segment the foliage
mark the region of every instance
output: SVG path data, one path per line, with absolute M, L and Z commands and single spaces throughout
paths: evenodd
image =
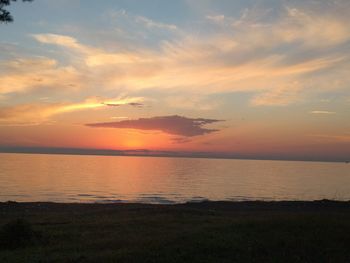
M 0 0 L 0 23 L 6 23 L 13 22 L 13 18 L 10 12 L 8 10 L 4 9 L 12 3 L 10 2 L 15 2 L 18 0 Z M 24 2 L 30 2 L 34 0 L 32 0 L 21 0 Z

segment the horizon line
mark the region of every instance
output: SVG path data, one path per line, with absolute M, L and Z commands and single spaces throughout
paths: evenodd
M 293 155 L 289 156 L 285 154 L 269 154 L 265 155 L 261 154 L 244 154 L 229 152 L 213 152 L 191 151 L 177 151 L 161 150 L 139 149 L 128 149 L 124 150 L 110 149 L 82 148 L 60 147 L 32 147 L 10 146 L 0 146 L 0 153 L 11 153 L 36 154 L 83 155 L 108 156 L 128 156 L 151 157 L 187 158 L 225 159 L 252 160 L 264 160 L 297 161 L 331 162 L 348 162 L 349 160 L 344 158 L 315 156 L 303 156 Z

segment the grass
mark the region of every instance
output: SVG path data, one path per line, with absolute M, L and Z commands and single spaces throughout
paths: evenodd
M 7 231 L 7 235 L 0 235 L 0 262 L 163 262 L 318 262 L 350 262 L 350 202 L 321 202 L 246 202 L 240 203 L 218 202 L 208 202 L 197 204 L 171 205 L 111 204 L 65 204 L 43 203 L 0 203 L 0 228 Z M 11 239 L 12 233 L 14 241 L 20 235 L 21 245 L 7 246 L 6 241 Z
M 28 221 L 21 219 L 16 219 L 18 220 L 11 221 L 3 226 L 0 230 L 0 249 L 12 249 L 23 248 L 32 245 L 36 242 L 39 237 L 38 233 L 34 231 L 31 225 Z

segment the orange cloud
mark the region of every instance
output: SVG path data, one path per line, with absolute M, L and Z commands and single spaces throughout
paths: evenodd
M 51 117 L 55 115 L 84 110 L 93 109 L 99 109 L 104 108 L 110 106 L 115 106 L 128 105 L 136 107 L 140 107 L 142 104 L 143 98 L 139 97 L 130 97 L 111 99 L 106 99 L 94 97 L 79 103 L 36 103 L 24 104 L 12 106 L 4 107 L 0 107 L 0 125 L 35 125 L 44 122 L 50 121 Z
M 55 34 L 36 34 L 32 36 L 40 43 L 59 46 L 69 60 L 65 66 L 60 65 L 52 58 L 33 58 L 27 61 L 19 60 L 5 62 L 1 68 L 7 68 L 0 76 L 0 94 L 28 91 L 40 87 L 65 87 L 70 88 L 111 90 L 124 89 L 130 92 L 142 89 L 174 89 L 204 94 L 242 91 L 254 94 L 250 105 L 286 105 L 296 102 L 311 89 L 322 89 L 327 90 L 340 88 L 350 79 L 346 69 L 350 64 L 349 52 L 338 52 L 335 48 L 350 40 L 350 30 L 342 19 L 330 12 L 322 17 L 310 11 L 287 7 L 280 17 L 272 23 L 259 21 L 259 16 L 250 10 L 245 11 L 239 19 L 222 15 L 207 16 L 207 20 L 217 25 L 217 30 L 211 33 L 195 36 L 190 33 L 183 32 L 171 40 L 161 42 L 158 50 L 136 47 L 132 48 L 120 46 L 117 51 L 110 51 L 80 43 L 75 37 Z M 171 30 L 177 26 L 164 24 L 142 17 L 133 16 L 131 20 L 146 27 Z M 130 18 L 126 11 L 120 11 L 116 16 Z M 35 63 L 37 67 L 29 67 L 27 63 Z M 29 72 L 25 72 L 24 68 L 29 68 Z M 328 74 L 322 74 L 326 69 Z M 342 83 L 335 82 L 342 79 Z
M 230 35 L 213 36 L 197 39 L 186 37 L 180 41 L 172 42 L 165 42 L 159 51 L 142 50 L 114 53 L 109 53 L 99 49 L 80 44 L 76 39 L 65 36 L 46 34 L 35 35 L 36 39 L 42 43 L 55 44 L 66 48 L 74 61 L 85 61 L 80 65 L 76 65 L 77 68 L 81 67 L 87 74 L 94 77 L 85 80 L 85 84 L 98 80 L 105 89 L 110 89 L 114 87 L 125 87 L 129 90 L 147 89 L 156 87 L 164 89 L 177 88 L 196 90 L 201 89 L 201 93 L 210 93 L 224 91 L 242 91 L 265 92 L 269 94 L 281 94 L 278 96 L 274 96 L 274 100 L 260 100 L 259 105 L 263 105 L 263 101 L 268 101 L 267 105 L 273 105 L 272 101 L 276 101 L 276 105 L 283 105 L 292 103 L 294 99 L 286 102 L 291 96 L 282 97 L 285 85 L 292 89 L 288 82 L 300 82 L 294 93 L 303 91 L 302 80 L 306 74 L 310 74 L 326 69 L 332 68 L 341 63 L 346 63 L 349 59 L 346 55 L 330 54 L 304 59 L 298 55 L 280 54 L 274 53 L 274 49 L 290 41 L 281 36 L 271 41 L 267 29 L 251 29 L 239 34 L 234 40 Z M 266 48 L 267 44 L 269 51 L 261 54 L 256 52 L 261 48 Z M 319 78 L 314 79 L 315 85 L 324 85 L 324 81 L 316 82 Z M 305 36 L 304 44 L 310 39 Z M 77 55 L 81 59 L 76 59 Z M 256 104 L 254 99 L 252 103 Z
M 52 88 L 75 89 L 81 87 L 82 83 L 82 77 L 76 68 L 69 66 L 58 66 L 57 62 L 53 59 L 41 57 L 33 57 L 35 58 L 21 59 L 17 59 L 0 63 L 0 94 L 16 93 L 21 92 L 27 92 L 36 88 L 44 87 L 47 88 Z

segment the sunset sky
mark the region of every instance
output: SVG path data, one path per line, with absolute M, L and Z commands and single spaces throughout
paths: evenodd
M 30 3 L 15 2 L 8 8 L 14 18 L 14 22 L 0 25 L 0 147 L 52 147 L 126 150 L 147 149 L 156 151 L 211 152 L 255 157 L 312 158 L 330 160 L 350 160 L 350 1 L 346 0 L 210 0 L 122 0 L 118 1 L 70 0 L 35 0 Z

